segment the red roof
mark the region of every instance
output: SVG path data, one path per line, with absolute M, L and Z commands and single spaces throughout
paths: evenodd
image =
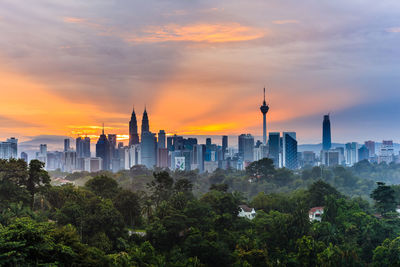
M 314 207 L 309 210 L 309 214 L 314 213 L 318 211 L 323 211 L 324 209 L 324 207 Z

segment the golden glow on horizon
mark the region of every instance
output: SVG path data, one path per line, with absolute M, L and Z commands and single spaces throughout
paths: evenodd
M 179 41 L 196 42 L 216 43 L 235 42 L 254 40 L 264 36 L 263 32 L 257 29 L 241 25 L 237 23 L 226 24 L 198 24 L 182 26 L 175 24 L 171 24 L 163 26 L 154 26 L 146 28 L 141 34 L 137 36 L 127 37 L 126 40 L 130 42 L 146 42 L 150 43 L 159 42 L 167 42 L 171 41 L 175 42 Z

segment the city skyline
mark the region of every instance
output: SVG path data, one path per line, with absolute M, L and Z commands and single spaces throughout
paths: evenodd
M 150 0 L 143 3 L 120 1 L 81 4 L 77 1 L 47 5 L 47 1 L 37 1 L 34 6 L 28 6 L 22 1 L 6 1 L 0 3 L 0 30 L 8 34 L 0 43 L 0 86 L 5 103 L 0 108 L 0 140 L 16 135 L 21 141 L 44 135 L 75 137 L 79 134 L 99 135 L 102 121 L 114 133 L 127 135 L 127 118 L 134 103 L 137 110 L 143 110 L 145 104 L 152 115 L 152 128 L 184 135 L 238 135 L 244 131 L 261 137 L 260 113 L 253 103 L 259 103 L 260 88 L 265 84 L 269 89 L 266 94 L 272 110 L 268 113 L 268 131 L 297 131 L 299 143 L 320 143 L 320 115 L 330 112 L 334 126 L 332 133 L 334 142 L 392 139 L 396 142 L 400 141 L 396 135 L 400 127 L 394 122 L 399 115 L 397 103 L 400 96 L 396 74 L 399 67 L 396 48 L 400 37 L 400 21 L 395 11 L 400 7 L 398 1 L 384 1 L 371 5 L 340 0 L 333 3 L 303 1 L 301 5 L 293 6 L 290 1 L 249 3 L 240 1 L 234 4 L 226 1 L 208 1 L 185 3 L 170 0 L 168 5 Z M 142 10 L 136 16 L 132 16 L 131 10 Z

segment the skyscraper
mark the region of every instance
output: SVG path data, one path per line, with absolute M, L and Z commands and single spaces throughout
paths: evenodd
M 358 144 L 357 142 L 354 142 L 350 143 L 346 143 L 345 146 L 345 161 L 347 166 L 352 166 L 356 163 L 358 162 Z
M 149 169 L 151 169 L 156 165 L 157 161 L 157 140 L 155 134 L 148 131 L 146 131 L 142 133 L 141 138 L 141 163 L 147 167 Z
M 134 144 L 139 144 L 139 137 L 138 132 L 136 115 L 134 109 L 132 111 L 131 119 L 129 123 L 129 146 L 133 145 Z
M 90 139 L 89 137 L 81 138 L 83 137 L 78 137 L 76 140 L 76 148 L 77 158 L 87 158 L 91 156 L 90 149 Z
M 96 145 L 96 157 L 98 157 L 102 159 L 102 169 L 105 170 L 109 170 L 110 168 L 110 145 L 109 141 L 104 133 L 104 127 L 103 125 L 103 130 Z
M 266 115 L 269 110 L 269 106 L 266 104 L 265 95 L 265 87 L 264 89 L 264 98 L 262 106 L 261 105 L 260 109 L 263 115 L 263 143 L 266 144 L 267 142 L 266 138 L 267 134 L 266 125 Z
M 203 173 L 204 171 L 204 165 L 206 149 L 206 146 L 201 144 L 197 144 L 193 146 L 193 155 L 191 168 L 192 170 L 197 169 L 198 169 L 200 173 Z
M 166 148 L 166 135 L 164 130 L 160 130 L 158 134 L 158 148 L 162 148 L 160 149 Z
M 254 153 L 254 139 L 252 135 L 250 134 L 241 134 L 238 138 L 239 157 L 244 161 L 242 162 L 246 162 L 248 163 L 253 161 Z
M 150 131 L 149 126 L 149 122 L 148 115 L 146 109 L 145 107 L 142 119 L 141 131 L 141 135 L 143 135 L 145 133 Z
M 5 142 L 0 142 L 0 159 L 6 159 L 15 158 L 15 160 L 18 156 L 18 139 L 17 139 L 13 137 L 6 140 L 8 141 Z
M 375 155 L 375 142 L 373 141 L 367 141 L 366 140 L 365 145 L 368 148 L 369 152 L 369 157 L 374 157 Z
M 279 163 L 279 155 L 281 150 L 280 139 L 280 133 L 278 132 L 270 132 L 269 135 L 269 141 L 268 139 L 269 147 L 269 155 L 270 159 L 272 159 L 276 168 L 278 168 L 280 164 Z
M 70 149 L 70 139 L 68 138 L 69 139 L 64 139 L 64 151 L 69 151 Z
M 330 122 L 329 113 L 328 115 L 324 115 L 323 126 L 323 141 L 322 139 L 323 146 L 323 150 L 327 150 L 331 149 L 331 126 Z
M 298 168 L 297 151 L 297 146 L 296 133 L 294 132 L 283 132 L 283 147 L 282 151 L 283 151 L 282 159 L 283 167 L 294 170 Z
M 227 151 L 228 145 L 228 136 L 222 136 L 222 160 L 225 160 L 225 155 Z

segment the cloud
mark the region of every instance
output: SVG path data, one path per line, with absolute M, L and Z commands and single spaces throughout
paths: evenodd
M 86 23 L 87 21 L 87 19 L 74 17 L 64 17 L 63 20 L 64 22 L 69 23 Z
M 400 33 L 400 27 L 394 27 L 390 28 L 387 28 L 386 31 L 392 33 Z
M 275 20 L 271 22 L 274 24 L 280 25 L 289 24 L 297 24 L 301 23 L 297 20 Z
M 263 31 L 236 23 L 211 24 L 204 23 L 184 25 L 171 24 L 164 26 L 152 26 L 148 27 L 138 34 L 133 36 L 129 36 L 125 38 L 127 41 L 137 43 L 148 43 L 171 42 L 194 42 L 217 43 L 223 43 L 247 41 L 257 39 L 262 37 L 266 34 Z

